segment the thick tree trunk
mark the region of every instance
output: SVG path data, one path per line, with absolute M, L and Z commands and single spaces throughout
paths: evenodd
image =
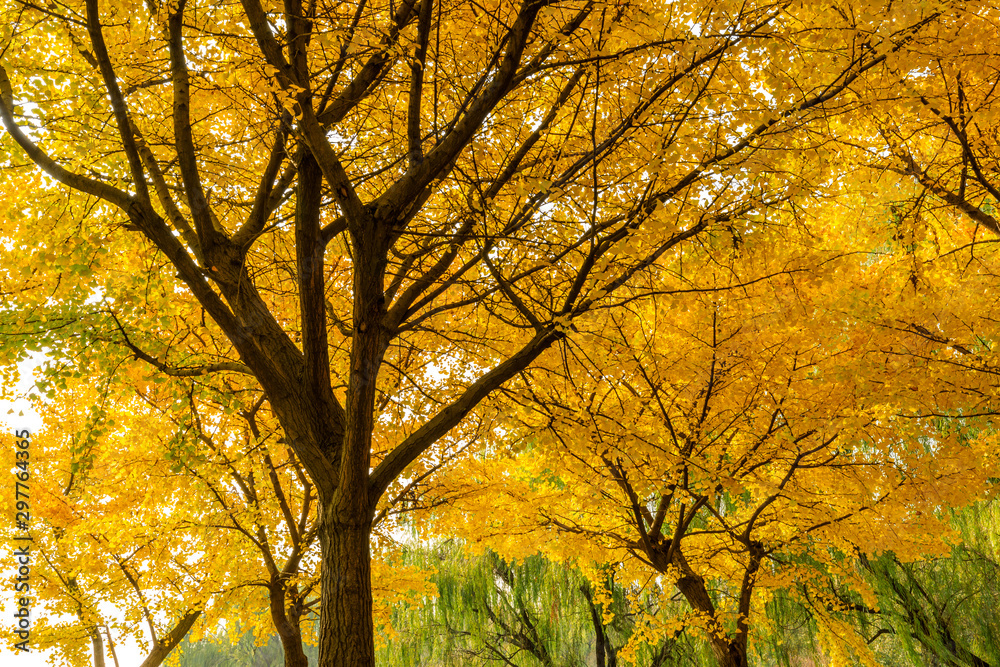
M 677 547 L 670 554 L 670 561 L 682 574 L 675 584 L 692 608 L 705 614 L 712 618 L 716 618 L 717 612 L 703 578 L 695 572 L 686 559 L 681 549 Z M 708 639 L 718 667 L 747 667 L 747 632 L 738 632 L 734 638 L 724 634 L 709 633 Z M 662 564 L 665 560 L 663 552 L 658 552 L 660 558 L 653 562 Z M 665 567 L 660 571 L 669 571 Z
M 720 638 L 713 635 L 711 642 L 711 647 L 719 667 L 747 667 L 746 647 L 740 645 L 739 640 L 729 640 L 724 637 Z
M 709 642 L 718 667 L 747 667 L 746 635 L 739 634 L 734 638 L 724 635 L 720 636 L 714 633 L 710 633 Z M 688 601 L 692 608 L 715 617 L 716 611 L 709 595 L 703 579 L 688 568 L 689 572 L 677 581 L 677 587 Z
M 338 460 L 339 466 L 336 489 L 332 496 L 321 496 L 322 523 L 319 528 L 322 560 L 319 667 L 374 667 L 374 646 L 372 606 L 370 538 L 376 498 L 370 498 L 370 481 L 372 436 L 375 428 L 377 381 L 389 337 L 383 326 L 386 313 L 384 283 L 390 239 L 388 226 L 375 220 L 361 206 L 352 212 L 353 203 L 342 201 L 354 249 L 353 284 L 354 298 L 349 379 L 345 408 L 345 427 Z
M 319 667 L 374 667 L 374 639 L 371 579 L 370 546 L 371 519 L 366 517 L 356 522 L 340 521 L 324 508 L 324 521 L 319 532 L 322 553 L 321 598 L 321 613 L 319 635 Z

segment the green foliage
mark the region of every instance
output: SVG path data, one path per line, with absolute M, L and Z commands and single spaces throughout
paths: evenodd
M 380 648 L 380 664 L 395 667 L 430 666 L 453 667 L 500 664 L 522 667 L 612 667 L 623 663 L 620 653 L 635 634 L 645 616 L 661 611 L 653 606 L 653 598 L 618 584 L 611 569 L 602 571 L 604 581 L 597 585 L 576 569 L 537 555 L 511 562 L 491 551 L 471 556 L 452 540 L 434 547 L 409 549 L 404 560 L 436 571 L 432 577 L 440 596 L 420 607 L 401 606 L 394 611 L 392 624 L 396 634 Z M 703 645 L 684 634 L 653 646 L 638 644 L 632 664 L 645 667 L 694 666 L 707 664 Z
M 1000 604 L 1000 530 L 1000 502 L 993 500 L 956 512 L 953 523 L 963 537 L 947 557 L 929 559 L 910 563 L 902 562 L 891 552 L 864 563 L 879 599 L 879 614 L 871 626 L 878 654 L 884 664 L 935 665 L 982 667 L 1000 664 L 1000 619 L 997 614 Z
M 840 619 L 852 624 L 869 647 L 878 664 L 896 667 L 988 667 L 1000 665 L 1000 621 L 996 612 L 1000 603 L 1000 501 L 993 499 L 964 508 L 943 510 L 951 513 L 956 536 L 950 553 L 908 561 L 889 550 L 871 558 L 860 552 L 839 555 L 839 568 L 821 568 L 825 573 L 791 591 L 777 593 L 765 606 L 768 628 L 754 645 L 756 657 L 750 664 L 788 666 L 830 663 L 816 642 L 822 631 L 817 618 Z M 864 578 L 871 589 L 871 595 L 863 595 L 844 584 L 855 572 Z
M 284 663 L 283 651 L 277 635 L 271 636 L 266 644 L 256 645 L 253 631 L 244 632 L 237 626 L 232 630 L 227 628 L 215 636 L 192 642 L 187 639 L 183 640 L 178 648 L 179 658 L 175 667 L 283 667 Z M 317 664 L 317 650 L 315 646 L 305 646 L 306 653 L 312 665 Z
M 763 635 L 754 646 L 757 664 L 787 667 L 812 664 L 822 653 L 816 641 L 817 630 L 814 618 L 800 601 L 785 591 L 778 591 L 773 598 L 765 605 L 765 612 L 771 625 L 771 631 Z

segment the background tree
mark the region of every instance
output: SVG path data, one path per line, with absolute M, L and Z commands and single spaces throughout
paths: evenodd
M 11 359 L 40 344 L 84 368 L 122 346 L 165 375 L 193 377 L 233 391 L 245 411 L 261 396 L 317 491 L 322 562 L 320 665 L 368 666 L 374 662 L 370 554 L 371 526 L 384 496 L 394 497 L 490 423 L 491 412 L 467 419 L 485 399 L 569 335 L 579 316 L 638 296 L 639 277 L 710 231 L 735 238 L 767 227 L 768 213 L 823 179 L 826 132 L 846 128 L 871 99 L 890 96 L 898 83 L 883 76 L 889 57 L 946 44 L 967 13 L 989 12 L 978 4 L 887 6 L 726 2 L 688 5 L 609 1 L 495 3 L 394 0 L 347 2 L 101 2 L 76 0 L 52 7 L 11 0 L 0 3 L 3 63 L 0 73 L 0 119 L 6 129 L 4 182 L 9 229 L 5 232 L 5 348 Z
M 56 649 L 74 664 L 118 664 L 115 644 L 136 642 L 149 648 L 144 667 L 158 666 L 189 632 L 196 638 L 224 621 L 263 638 L 276 631 L 284 665 L 305 665 L 308 647 L 315 648 L 318 589 L 315 495 L 304 471 L 288 447 L 277 443 L 276 426 L 260 419 L 255 410 L 227 413 L 229 396 L 217 396 L 183 378 L 137 383 L 144 370 L 142 360 L 121 357 L 114 366 L 116 374 L 131 374 L 134 383 L 126 386 L 106 379 L 96 387 L 79 379 L 64 379 L 59 403 L 35 400 L 48 427 L 37 434 L 32 474 L 40 502 L 35 501 L 34 536 L 44 562 L 37 572 L 42 578 L 40 602 L 53 618 L 70 613 L 38 635 L 42 646 Z M 404 498 L 386 504 L 376 523 L 375 622 L 382 633 L 390 632 L 390 606 L 423 594 L 429 589 L 422 571 L 406 565 L 389 566 L 385 559 L 397 547 L 389 535 L 396 527 L 395 513 L 405 506 Z M 110 396 L 107 389 L 126 387 L 133 397 Z M 94 662 L 80 640 L 89 635 Z
M 480 471 L 487 486 L 507 478 L 509 504 L 522 508 L 515 513 L 463 504 L 457 514 L 471 513 L 488 541 L 508 547 L 505 530 L 530 543 L 529 528 L 515 517 L 536 514 L 536 545 L 567 557 L 626 563 L 638 582 L 657 572 L 672 581 L 693 612 L 683 622 L 700 628 L 720 665 L 747 665 L 752 641 L 772 631 L 763 606 L 777 589 L 806 596 L 821 638 L 835 660 L 870 660 L 866 643 L 827 605 L 829 574 L 835 572 L 843 588 L 859 591 L 868 607 L 875 606 L 865 581 L 851 566 L 853 553 L 876 554 L 889 549 L 905 562 L 946 548 L 940 508 L 964 505 L 987 491 L 998 464 L 983 415 L 995 413 L 996 394 L 988 372 L 997 362 L 987 342 L 997 334 L 991 316 L 977 318 L 961 341 L 942 340 L 899 323 L 922 322 L 933 313 L 946 324 L 953 302 L 934 301 L 945 285 L 961 293 L 993 278 L 996 254 L 983 251 L 975 268 L 940 249 L 937 260 L 926 260 L 927 248 L 908 246 L 897 251 L 881 242 L 886 227 L 879 219 L 851 230 L 860 244 L 879 251 L 838 254 L 796 246 L 784 254 L 752 240 L 725 253 L 688 257 L 656 282 L 661 295 L 576 321 L 582 340 L 601 339 L 598 345 L 569 345 L 560 363 L 526 372 L 506 390 L 515 405 L 510 436 L 532 442 L 510 465 Z M 678 618 L 650 620 L 668 636 L 680 627 Z M 923 258 L 922 281 L 912 283 L 914 255 Z M 954 304 L 954 312 L 968 314 L 967 304 Z M 562 546 L 552 546 L 553 532 L 561 535 Z
M 224 667 L 228 665 L 245 665 L 249 667 L 280 667 L 285 664 L 284 652 L 278 635 L 271 635 L 266 644 L 258 645 L 253 631 L 244 631 L 239 626 L 233 627 L 227 625 L 226 629 L 211 637 L 207 636 L 196 642 L 191 642 L 186 639 L 181 643 L 177 664 L 181 667 Z M 317 650 L 315 645 L 306 648 L 306 653 L 315 662 Z
M 122 644 L 136 643 L 145 651 L 141 667 L 159 666 L 199 620 L 216 621 L 231 588 L 229 551 L 225 537 L 201 530 L 190 522 L 203 498 L 191 492 L 191 482 L 171 473 L 155 440 L 166 437 L 167 424 L 146 421 L 141 410 L 125 410 L 108 396 L 106 383 L 66 386 L 69 404 L 48 410 L 36 403 L 44 420 L 52 425 L 36 433 L 29 453 L 32 553 L 31 595 L 39 613 L 32 634 L 32 648 L 54 649 L 53 655 L 67 665 L 120 665 L 118 655 Z M 5 528 L 5 537 L 13 533 L 14 525 Z
M 578 570 L 534 554 L 519 562 L 507 561 L 488 549 L 476 554 L 459 542 L 444 542 L 438 545 L 412 548 L 403 553 L 403 559 L 433 569 L 432 581 L 437 587 L 437 597 L 424 604 L 396 610 L 393 625 L 396 633 L 379 652 L 383 665 L 477 665 L 502 664 L 535 667 L 612 667 L 621 663 L 619 655 L 636 629 L 636 618 L 657 611 L 643 606 L 654 603 L 655 596 L 637 596 L 616 582 L 613 571 L 594 573 L 602 582 L 596 586 Z M 630 664 L 658 667 L 684 664 L 685 657 L 694 660 L 690 646 L 681 640 L 665 639 L 651 648 L 643 646 L 630 660 Z
M 902 562 L 892 553 L 883 554 L 877 559 L 862 558 L 860 562 L 871 580 L 879 602 L 877 611 L 855 605 L 850 608 L 880 655 L 902 663 L 984 667 L 1000 663 L 1000 630 L 994 611 L 1000 591 L 1000 562 L 996 545 L 997 529 L 997 503 L 995 499 L 954 513 L 952 519 L 962 539 L 945 555 L 915 562 Z

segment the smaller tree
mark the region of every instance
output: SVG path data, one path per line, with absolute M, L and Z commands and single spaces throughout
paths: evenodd
M 149 445 L 168 433 L 139 414 L 109 409 L 108 385 L 75 384 L 64 389 L 76 396 L 75 409 L 58 410 L 39 401 L 35 405 L 48 426 L 34 435 L 30 452 L 32 550 L 39 555 L 33 564 L 31 593 L 44 611 L 33 631 L 34 647 L 53 650 L 55 658 L 75 667 L 118 665 L 116 645 L 138 643 L 146 651 L 140 667 L 160 666 L 199 619 L 217 619 L 230 586 L 226 542 L 195 528 L 189 521 L 201 498 L 191 490 L 190 480 L 171 474 L 158 449 Z
M 52 357 L 37 382 L 34 404 L 49 427 L 36 435 L 31 466 L 42 499 L 33 509 L 39 529 L 32 533 L 42 549 L 42 605 L 66 616 L 44 628 L 40 645 L 52 646 L 76 666 L 91 663 L 83 648 L 89 641 L 95 667 L 117 662 L 115 644 L 137 642 L 150 648 L 142 667 L 159 666 L 189 632 L 195 640 L 223 619 L 263 639 L 277 633 L 285 666 L 305 667 L 308 645 L 315 645 L 319 579 L 315 492 L 295 454 L 282 442 L 273 417 L 253 395 L 233 387 L 218 387 L 182 376 L 168 379 L 155 376 L 138 353 L 135 357 L 102 358 L 97 366 L 109 375 L 97 386 L 70 376 L 72 364 Z M 419 477 L 393 499 L 388 498 L 377 519 L 375 605 L 377 627 L 389 633 L 390 606 L 428 591 L 426 576 L 415 567 L 389 566 L 383 561 L 398 547 L 388 534 L 398 525 L 397 513 L 421 504 Z M 56 384 L 67 402 L 51 403 L 44 396 Z M 130 386 L 116 381 L 115 375 L 128 375 Z M 123 389 L 132 396 L 109 395 Z
M 570 557 L 622 563 L 637 582 L 659 574 L 672 583 L 690 608 L 683 618 L 650 620 L 668 637 L 687 627 L 699 628 L 720 666 L 745 666 L 755 634 L 768 632 L 763 603 L 779 589 L 825 601 L 827 576 L 833 572 L 844 586 L 863 592 L 868 587 L 844 555 L 892 550 L 905 560 L 946 548 L 937 509 L 968 503 L 996 469 L 995 438 L 980 433 L 981 418 L 946 419 L 993 391 L 981 370 L 958 360 L 970 353 L 989 366 L 992 352 L 984 346 L 939 339 L 899 325 L 925 317 L 932 288 L 913 299 L 911 252 L 871 254 L 861 263 L 852 255 L 780 256 L 750 242 L 735 247 L 723 265 L 717 250 L 703 261 L 720 263 L 714 282 L 693 283 L 685 274 L 665 275 L 659 289 L 665 296 L 631 302 L 627 315 L 613 313 L 578 324 L 578 346 L 569 346 L 559 363 L 527 375 L 507 394 L 516 405 L 508 428 L 529 443 L 513 464 L 481 469 L 482 478 L 506 486 L 506 495 L 522 514 L 536 518 L 537 539 L 546 551 Z M 866 642 L 824 604 L 811 606 L 827 650 L 840 659 L 870 659 Z M 532 529 L 512 518 L 516 512 L 466 506 L 495 544 Z M 712 271 L 688 255 L 684 269 L 708 277 Z M 980 337 L 996 336 L 989 321 L 980 321 L 975 330 Z M 944 258 L 933 267 L 940 272 L 956 266 Z M 877 224 L 860 243 L 876 242 Z

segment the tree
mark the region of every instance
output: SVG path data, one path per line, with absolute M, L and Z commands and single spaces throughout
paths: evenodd
M 674 633 L 684 624 L 700 628 L 719 665 L 748 665 L 753 646 L 773 629 L 764 613 L 767 600 L 783 590 L 807 603 L 826 647 L 836 659 L 871 660 L 865 640 L 838 616 L 840 600 L 827 589 L 831 576 L 874 607 L 865 579 L 850 567 L 855 555 L 892 551 L 905 561 L 946 549 L 941 508 L 962 506 L 991 489 L 987 479 L 996 475 L 995 437 L 983 431 L 985 415 L 996 414 L 996 393 L 988 370 L 997 366 L 990 344 L 998 333 L 988 312 L 966 323 L 970 331 L 960 340 L 942 340 L 917 324 L 933 313 L 942 329 L 969 310 L 958 295 L 993 278 L 998 256 L 985 250 L 974 268 L 944 249 L 922 267 L 923 282 L 913 285 L 913 256 L 923 256 L 926 247 L 893 249 L 878 241 L 887 228 L 879 218 L 850 230 L 860 244 L 880 251 L 843 254 L 844 246 L 780 254 L 756 240 L 704 259 L 662 274 L 657 286 L 661 295 L 577 320 L 580 336 L 604 341 L 601 345 L 570 345 L 559 363 L 526 372 L 506 390 L 514 404 L 507 422 L 511 437 L 529 442 L 515 462 L 482 471 L 487 487 L 507 479 L 505 512 L 460 505 L 487 534 L 513 533 L 563 557 L 624 564 L 637 582 L 658 574 L 669 579 L 691 608 L 687 619 L 652 619 L 661 632 Z M 534 515 L 534 528 L 515 517 Z
M 52 6 L 9 0 L 0 5 L 4 26 L 0 97 L 5 152 L 6 216 L 15 221 L 6 233 L 4 291 L 11 295 L 3 344 L 12 358 L 44 345 L 60 361 L 49 369 L 53 392 L 62 374 L 110 363 L 125 350 L 161 374 L 194 378 L 248 410 L 262 396 L 314 486 L 320 503 L 319 538 L 322 555 L 320 665 L 369 666 L 374 660 L 369 540 L 381 499 L 397 496 L 471 438 L 490 445 L 488 397 L 566 338 L 580 316 L 642 295 L 642 276 L 703 236 L 766 230 L 768 215 L 823 179 L 824 131 L 845 131 L 866 103 L 896 88 L 883 75 L 889 57 L 946 43 L 952 23 L 983 9 L 974 4 L 927 6 L 895 3 L 857 13 L 850 5 L 715 2 L 702 5 L 608 1 L 438 2 L 409 0 L 211 3 L 194 0 L 105 3 L 78 0 Z
M 692 657 L 691 646 L 668 638 L 651 648 L 639 645 L 626 648 L 636 629 L 636 619 L 652 612 L 647 606 L 656 596 L 638 596 L 615 581 L 614 571 L 593 572 L 599 583 L 594 585 L 581 571 L 535 554 L 518 562 L 505 560 L 490 550 L 472 554 L 467 545 L 451 541 L 410 549 L 402 553 L 403 559 L 433 569 L 432 580 L 438 591 L 435 599 L 394 612 L 395 634 L 380 651 L 380 662 L 389 665 L 478 665 L 501 664 L 534 667 L 615 667 L 624 653 L 631 651 L 630 664 L 657 667 L 683 664 L 683 657 Z
M 868 641 L 884 653 L 914 664 L 926 664 L 931 661 L 943 665 L 986 667 L 1000 663 L 999 629 L 995 613 L 999 591 L 1000 562 L 995 545 L 997 502 L 979 503 L 953 515 L 952 522 L 956 524 L 962 539 L 946 555 L 911 563 L 901 562 L 892 552 L 875 559 L 860 558 L 860 563 L 870 578 L 880 602 L 876 610 L 853 605 L 850 609 L 869 637 Z
M 276 442 L 278 426 L 259 417 L 256 409 L 226 414 L 215 396 L 179 379 L 129 385 L 130 396 L 111 396 L 108 389 L 125 387 L 105 377 L 95 388 L 92 378 L 64 380 L 59 403 L 36 402 L 48 427 L 36 434 L 32 453 L 34 509 L 33 542 L 42 559 L 34 571 L 39 603 L 50 616 L 69 611 L 70 617 L 36 630 L 36 645 L 56 649 L 74 665 L 118 663 L 114 646 L 131 640 L 150 649 L 143 667 L 159 666 L 190 631 L 196 636 L 224 620 L 262 636 L 275 631 L 286 666 L 304 666 L 308 647 L 314 647 L 318 586 L 315 495 L 302 467 L 288 447 Z M 392 502 L 374 522 L 378 542 L 374 591 L 376 625 L 388 632 L 389 606 L 426 592 L 423 574 L 410 566 L 388 568 L 384 562 L 395 546 L 387 537 L 400 503 Z M 141 360 L 119 359 L 114 374 L 141 373 Z M 80 637 L 91 637 L 93 662 L 83 654 Z
M 150 445 L 164 435 L 164 424 L 145 420 L 141 410 L 119 411 L 113 401 L 106 403 L 105 384 L 87 385 L 65 392 L 70 405 L 40 412 L 50 426 L 36 433 L 28 457 L 32 568 L 29 593 L 40 614 L 32 635 L 32 648 L 52 649 L 65 665 L 118 665 L 116 646 L 131 640 L 145 646 L 142 667 L 158 667 L 200 619 L 217 619 L 231 580 L 225 539 L 191 524 L 199 498 L 184 479 L 170 474 L 159 448 Z M 9 538 L 13 525 L 4 531 Z
M 238 625 L 235 630 L 228 626 L 214 637 L 205 637 L 197 642 L 183 641 L 180 650 L 180 658 L 178 662 L 180 667 L 222 667 L 236 664 L 251 667 L 280 667 L 285 664 L 281 642 L 277 635 L 271 636 L 266 644 L 257 645 L 253 631 L 242 632 Z M 311 647 L 313 656 L 315 661 L 315 647 Z
M 995 497 L 989 501 L 946 512 L 956 533 L 952 535 L 950 552 L 907 562 L 888 551 L 870 559 L 864 552 L 846 554 L 841 564 L 848 570 L 860 571 L 871 588 L 871 595 L 863 596 L 843 586 L 843 577 L 831 572 L 825 586 L 823 598 L 790 594 L 776 595 L 767 605 L 770 636 L 767 641 L 772 663 L 792 665 L 815 639 L 818 630 L 813 609 L 820 606 L 824 614 L 832 613 L 851 624 L 870 647 L 879 664 L 979 666 L 997 664 L 997 624 L 994 611 L 997 605 L 997 565 L 995 544 L 997 503 Z
M 955 58 L 943 57 L 939 54 L 926 54 L 920 63 L 900 63 L 889 71 L 902 83 L 899 97 L 870 117 L 868 127 L 873 139 L 872 146 L 881 145 L 883 151 L 869 149 L 868 159 L 876 167 L 902 176 L 919 184 L 922 195 L 912 197 L 914 213 L 943 206 L 959 211 L 990 236 L 1000 235 L 996 207 L 1000 199 L 1000 184 L 996 176 L 1000 150 L 997 132 L 997 76 L 1000 71 L 1000 59 L 994 49 L 980 43 L 981 35 L 992 27 L 990 15 L 970 15 L 970 22 L 955 34 Z M 922 65 L 925 76 L 906 77 L 907 68 Z

